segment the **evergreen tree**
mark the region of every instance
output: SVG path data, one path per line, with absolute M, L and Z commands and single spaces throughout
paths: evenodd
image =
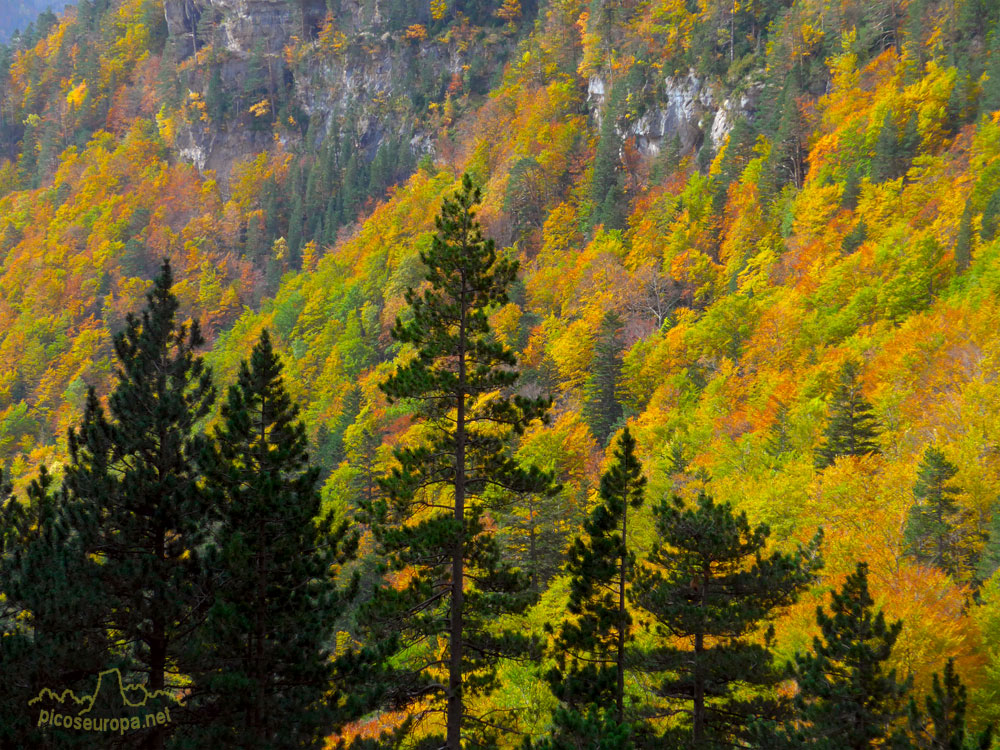
M 774 422 L 769 431 L 763 447 L 768 455 L 774 458 L 779 458 L 785 453 L 792 449 L 792 435 L 790 429 L 790 409 L 787 403 L 779 402 L 776 410 Z
M 899 136 L 897 127 L 891 111 L 886 113 L 876 141 L 874 155 L 871 162 L 871 180 L 878 183 L 897 178 L 897 166 L 900 160 Z
M 242 362 L 236 384 L 231 387 L 212 438 L 200 440 L 199 464 L 218 511 L 212 547 L 205 562 L 220 578 L 196 650 L 198 667 L 189 701 L 209 718 L 185 737 L 188 746 L 249 749 L 319 747 L 332 729 L 333 717 L 324 695 L 331 689 L 332 666 L 329 642 L 331 627 L 345 603 L 332 576 L 356 547 L 356 536 L 347 537 L 346 521 L 335 526 L 332 517 L 320 520 L 319 469 L 310 465 L 305 429 L 283 383 L 281 363 L 265 329 L 248 362 Z
M 817 555 L 820 538 L 791 554 L 765 552 L 769 531 L 765 525 L 751 527 L 745 514 L 735 515 L 728 504 L 718 504 L 702 492 L 695 507 L 688 508 L 678 496 L 656 507 L 658 541 L 635 585 L 637 603 L 650 618 L 664 643 L 642 654 L 643 668 L 661 675 L 653 691 L 668 702 L 668 710 L 678 710 L 683 718 L 663 736 L 668 746 L 698 750 L 744 744 L 748 740 L 746 728 L 755 720 L 774 720 L 782 716 L 788 704 L 769 691 L 783 679 L 769 648 L 773 633 L 769 628 L 762 644 L 754 637 L 779 609 L 791 605 L 814 578 L 820 563 Z M 686 645 L 666 644 L 673 637 Z
M 915 502 L 910 511 L 904 533 L 904 539 L 909 553 L 923 564 L 932 565 L 953 576 L 958 576 L 968 571 L 973 556 L 967 539 L 960 527 L 965 515 L 955 500 L 961 491 L 952 483 L 958 468 L 948 460 L 940 449 L 930 445 L 925 452 L 918 469 L 914 493 Z
M 857 168 L 853 168 L 849 170 L 845 179 L 841 200 L 841 205 L 845 208 L 853 211 L 857 208 L 857 204 L 860 193 L 860 186 L 861 176 Z
M 842 248 L 845 254 L 851 254 L 858 250 L 867 238 L 868 229 L 866 223 L 862 217 L 858 223 L 844 238 L 842 244 Z
M 635 553 L 629 546 L 630 512 L 643 504 L 646 481 L 635 453 L 635 441 L 626 427 L 615 451 L 614 462 L 601 478 L 600 501 L 584 523 L 584 535 L 576 538 L 569 549 L 566 570 L 571 576 L 568 612 L 571 616 L 560 624 L 554 643 L 557 665 L 546 676 L 553 691 L 565 710 L 556 716 L 556 735 L 571 736 L 575 729 L 596 721 L 604 725 L 609 733 L 617 733 L 626 722 L 624 681 L 627 649 L 631 642 L 632 618 L 629 609 L 635 572 Z
M 905 174 L 920 145 L 920 138 L 916 116 L 909 116 L 902 131 L 900 131 L 890 110 L 885 116 L 875 147 L 875 151 L 871 164 L 871 177 L 873 182 L 881 182 L 897 179 Z
M 429 287 L 422 292 L 407 290 L 408 319 L 398 319 L 392 333 L 397 342 L 413 346 L 415 356 L 401 365 L 381 386 L 391 401 L 402 400 L 416 405 L 418 421 L 427 427 L 425 443 L 396 450 L 398 465 L 381 485 L 387 499 L 366 505 L 382 552 L 393 571 L 408 570 L 403 582 L 377 589 L 362 618 L 383 652 L 400 649 L 393 664 L 398 676 L 380 688 L 391 705 L 426 704 L 422 716 L 445 713 L 445 748 L 458 750 L 465 741 L 490 745 L 505 726 L 470 714 L 469 699 L 493 689 L 498 659 L 505 655 L 515 658 L 531 657 L 538 649 L 535 640 L 523 634 L 498 630 L 495 620 L 503 614 L 522 610 L 532 601 L 527 577 L 504 562 L 494 534 L 488 530 L 485 515 L 490 492 L 546 492 L 552 479 L 538 470 L 525 470 L 509 455 L 507 440 L 547 412 L 549 401 L 509 395 L 519 377 L 515 356 L 491 335 L 488 313 L 507 302 L 507 290 L 516 278 L 517 263 L 498 254 L 492 241 L 484 238 L 474 210 L 482 196 L 466 174 L 460 192 L 444 201 L 430 250 L 420 253 Z
M 584 400 L 582 414 L 601 445 L 605 445 L 615 427 L 623 415 L 623 410 L 617 398 L 617 387 L 621 376 L 622 358 L 622 344 L 620 340 L 621 320 L 615 312 L 611 311 L 604 315 L 595 345 L 590 376 L 584 387 Z
M 14 496 L 9 481 L 0 471 L 0 674 L 0 749 L 43 747 L 57 750 L 92 747 L 92 739 L 78 733 L 38 726 L 38 709 L 31 709 L 29 702 L 43 689 L 85 691 L 92 688 L 94 675 L 115 665 L 109 662 L 108 643 L 101 625 L 102 604 L 96 565 L 89 559 L 61 508 L 59 495 L 53 491 L 51 476 L 44 466 L 28 488 L 25 499 Z
M 991 510 L 984 535 L 984 545 L 977 562 L 976 579 L 981 582 L 989 579 L 1000 567 L 1000 503 L 995 502 Z
M 500 538 L 508 556 L 529 576 L 532 593 L 541 595 L 544 588 L 558 573 L 562 563 L 567 534 L 564 529 L 572 523 L 575 514 L 573 503 L 554 485 L 549 493 L 519 493 L 497 508 L 496 519 L 500 526 Z
M 931 694 L 925 697 L 926 716 L 920 714 L 916 700 L 911 698 L 908 711 L 911 746 L 916 750 L 987 750 L 991 747 L 993 731 L 991 726 L 974 736 L 967 729 L 966 722 L 967 692 L 955 670 L 953 659 L 948 659 L 942 678 L 934 673 Z
M 69 432 L 70 461 L 65 473 L 66 505 L 82 535 L 89 553 L 99 561 L 100 589 L 106 609 L 105 623 L 115 640 L 115 648 L 129 657 L 131 669 L 143 675 L 150 691 L 164 688 L 170 675 L 186 670 L 182 658 L 205 603 L 204 591 L 196 584 L 200 579 L 199 555 L 208 531 L 208 503 L 194 466 L 191 445 L 195 425 L 208 414 L 216 394 L 207 368 L 195 351 L 204 343 L 196 321 L 186 325 L 177 321 L 178 300 L 171 292 L 172 272 L 165 259 L 140 317 L 128 314 L 125 329 L 114 337 L 116 385 L 109 398 L 110 421 L 91 388 L 81 426 Z M 156 727 L 141 741 L 150 748 L 162 748 L 168 727 Z
M 864 398 L 858 378 L 858 366 L 850 360 L 840 369 L 838 386 L 834 392 L 823 443 L 816 452 L 815 465 L 818 470 L 832 465 L 839 456 L 857 456 L 881 452 L 875 441 L 878 435 L 877 420 L 868 401 Z
M 972 245 L 972 210 L 971 201 L 967 201 L 960 222 L 954 253 L 954 258 L 957 272 L 961 273 L 968 269 L 971 263 Z
M 986 66 L 986 79 L 983 86 L 980 102 L 980 111 L 987 115 L 1000 109 L 1000 28 L 995 27 L 989 36 L 989 48 Z
M 774 747 L 809 747 L 827 750 L 865 750 L 882 746 L 892 733 L 891 726 L 904 712 L 905 695 L 909 688 L 909 679 L 902 681 L 885 665 L 902 628 L 902 622 L 887 624 L 881 611 L 873 612 L 874 602 L 868 590 L 868 564 L 859 563 L 855 572 L 848 576 L 840 592 L 834 592 L 829 615 L 819 606 L 816 614 L 822 636 L 814 638 L 812 654 L 796 655 L 794 672 L 799 688 L 795 701 L 797 720 L 794 725 L 788 724 L 780 734 L 787 745 L 775 742 Z
M 604 112 L 601 124 L 600 137 L 594 159 L 590 196 L 593 208 L 590 226 L 602 225 L 607 229 L 619 229 L 624 226 L 626 213 L 624 187 L 620 169 L 622 140 L 617 130 L 617 104 L 620 97 L 613 91 Z
M 1000 189 L 996 189 L 991 195 L 984 207 L 981 222 L 981 237 L 984 242 L 991 242 L 996 235 L 997 229 L 1000 224 Z

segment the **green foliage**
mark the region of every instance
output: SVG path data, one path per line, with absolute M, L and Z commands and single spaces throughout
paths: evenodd
M 852 360 L 842 366 L 830 406 L 830 411 L 822 445 L 816 450 L 815 465 L 818 470 L 832 465 L 837 458 L 843 456 L 860 456 L 880 452 L 876 440 L 878 433 L 878 422 L 869 403 L 864 398 L 858 378 L 858 367 Z
M 129 668 L 145 675 L 150 690 L 164 689 L 169 675 L 188 667 L 184 659 L 192 641 L 193 625 L 202 617 L 204 598 L 198 584 L 201 574 L 198 554 L 209 533 L 209 503 L 194 466 L 191 443 L 196 424 L 208 414 L 216 395 L 208 370 L 195 351 L 204 343 L 198 325 L 177 322 L 178 299 L 171 293 L 172 271 L 166 259 L 149 294 L 141 318 L 129 313 L 125 329 L 115 337 L 116 385 L 109 398 L 110 421 L 91 388 L 81 426 L 69 432 L 70 463 L 65 472 L 66 509 L 83 539 L 87 550 L 99 559 L 99 588 L 105 610 L 103 619 L 115 639 L 115 649 L 127 656 Z M 154 739 L 161 741 L 166 728 L 152 729 Z
M 879 132 L 871 165 L 871 177 L 873 182 L 881 182 L 897 179 L 905 175 L 920 143 L 916 117 L 912 115 L 906 119 L 903 129 L 899 129 L 894 115 L 890 110 L 886 114 Z
M 966 205 L 961 218 L 954 253 L 955 266 L 958 273 L 961 273 L 967 270 L 972 260 L 972 209 L 971 202 L 967 201 Z
M 620 317 L 615 312 L 608 312 L 603 318 L 594 346 L 594 353 L 589 377 L 584 386 L 582 415 L 590 427 L 592 432 L 601 444 L 606 443 L 623 415 L 623 411 L 617 395 L 622 365 L 622 345 L 620 341 L 621 325 Z
M 970 574 L 974 561 L 974 553 L 968 531 L 963 528 L 967 514 L 954 500 L 961 492 L 951 481 L 958 472 L 957 467 L 948 460 L 939 448 L 931 446 L 925 452 L 918 469 L 914 493 L 915 502 L 909 513 L 903 539 L 910 554 L 923 564 L 932 565 L 957 578 Z
M 934 675 L 930 694 L 925 697 L 926 716 L 920 714 L 915 698 L 910 700 L 908 718 L 911 748 L 923 750 L 988 750 L 992 745 L 993 728 L 989 727 L 975 735 L 969 731 L 966 724 L 967 692 L 955 670 L 953 659 L 948 659 L 942 676 Z
M 607 229 L 621 229 L 625 226 L 626 210 L 620 152 L 622 147 L 622 140 L 617 129 L 617 105 L 621 98 L 620 92 L 612 91 L 608 103 L 602 116 L 600 136 L 593 164 L 593 173 L 590 190 L 590 199 L 592 207 L 590 227 L 602 225 Z
M 989 37 L 989 44 L 988 57 L 986 63 L 986 80 L 983 86 L 980 102 L 980 111 L 987 114 L 1000 110 L 1000 28 L 995 27 Z
M 402 400 L 415 406 L 417 419 L 429 428 L 420 444 L 396 449 L 397 466 L 381 485 L 387 499 L 364 504 L 389 570 L 412 572 L 401 588 L 386 585 L 378 589 L 362 615 L 373 641 L 400 649 L 399 671 L 394 685 L 381 685 L 387 701 L 403 705 L 418 699 L 431 701 L 429 710 L 446 714 L 446 747 L 457 749 L 467 736 L 490 744 L 504 724 L 469 722 L 470 699 L 494 689 L 499 657 L 529 658 L 538 648 L 529 635 L 499 628 L 496 620 L 504 614 L 523 611 L 532 599 L 527 576 L 504 562 L 495 535 L 487 530 L 484 519 L 490 492 L 547 493 L 552 478 L 537 469 L 523 469 L 507 450 L 508 440 L 547 412 L 549 400 L 505 396 L 519 379 L 515 356 L 491 335 L 488 313 L 507 302 L 507 290 L 516 277 L 517 263 L 497 253 L 492 241 L 484 238 L 474 210 L 482 195 L 466 174 L 460 192 L 444 201 L 430 248 L 421 254 L 429 286 L 422 292 L 407 290 L 408 316 L 397 320 L 392 334 L 397 341 L 412 347 L 410 355 L 381 386 L 391 401 Z M 444 638 L 445 654 L 440 658 L 430 651 L 438 637 Z M 447 673 L 447 686 L 431 676 L 442 667 Z
M 283 383 L 282 368 L 265 329 L 248 362 L 242 361 L 236 385 L 232 385 L 221 411 L 222 421 L 209 439 L 199 439 L 198 462 L 216 510 L 212 546 L 205 554 L 205 564 L 215 578 L 211 604 L 194 649 L 197 666 L 187 708 L 198 715 L 198 725 L 184 728 L 173 744 L 180 747 L 287 748 L 319 747 L 332 728 L 334 719 L 328 693 L 333 676 L 329 639 L 331 623 L 342 613 L 345 601 L 332 576 L 356 548 L 357 536 L 348 537 L 346 520 L 334 528 L 333 519 L 319 520 L 318 468 L 310 466 L 305 429 Z
M 670 747 L 698 749 L 727 747 L 747 740 L 747 728 L 755 721 L 776 720 L 787 713 L 788 703 L 769 691 L 784 678 L 771 653 L 773 631 L 767 631 L 762 643 L 755 638 L 765 622 L 793 603 L 811 583 L 819 566 L 819 536 L 809 547 L 792 554 L 764 553 L 770 531 L 764 524 L 751 528 L 745 513 L 736 515 L 728 504 L 718 504 L 702 492 L 695 507 L 687 507 L 678 496 L 656 506 L 658 541 L 635 583 L 636 602 L 655 626 L 659 643 L 639 656 L 642 667 L 656 675 L 653 692 L 666 702 L 666 711 L 679 711 L 681 718 L 663 736 Z M 669 644 L 670 638 L 679 638 L 682 645 Z
M 602 724 L 610 722 L 616 727 L 626 725 L 625 690 L 626 651 L 632 639 L 631 590 L 636 574 L 636 554 L 630 547 L 630 510 L 634 512 L 643 505 L 646 480 L 635 454 L 635 440 L 626 427 L 615 450 L 614 461 L 601 478 L 600 501 L 584 522 L 582 535 L 575 539 L 568 553 L 566 571 L 571 577 L 568 616 L 559 626 L 554 643 L 557 664 L 545 677 L 565 710 L 556 729 L 557 742 L 584 742 L 594 722 Z
M 0 475 L 0 661 L 6 679 L 0 681 L 0 748 L 43 747 L 59 750 L 88 747 L 92 740 L 78 733 L 37 726 L 38 711 L 29 709 L 29 702 L 44 688 L 54 686 L 84 692 L 92 687 L 91 675 L 111 666 L 107 660 L 108 641 L 100 628 L 94 626 L 104 609 L 97 565 L 89 558 L 61 505 L 65 498 L 55 491 L 52 477 L 43 465 L 22 499 L 14 496 L 5 474 Z
M 911 680 L 898 680 L 895 671 L 886 664 L 902 628 L 902 622 L 887 624 L 883 612 L 873 612 L 874 602 L 868 590 L 868 565 L 860 562 L 854 573 L 850 574 L 839 592 L 833 592 L 829 613 L 817 607 L 817 621 L 822 634 L 813 640 L 813 653 L 796 655 L 794 673 L 799 689 L 794 701 L 797 717 L 795 723 L 787 725 L 777 736 L 790 747 L 810 747 L 842 750 L 865 750 L 880 746 L 888 737 L 892 723 L 904 714 L 904 700 Z

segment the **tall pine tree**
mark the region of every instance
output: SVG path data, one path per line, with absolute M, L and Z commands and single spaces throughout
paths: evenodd
M 880 452 L 876 440 L 878 433 L 878 422 L 869 403 L 864 397 L 859 379 L 858 366 L 852 361 L 847 361 L 840 370 L 838 385 L 833 395 L 829 417 L 822 444 L 815 454 L 815 465 L 818 470 L 832 465 L 839 456 L 859 456 Z
M 114 337 L 115 387 L 109 398 L 110 420 L 91 388 L 81 426 L 69 432 L 70 461 L 65 472 L 66 505 L 82 535 L 88 551 L 100 564 L 101 592 L 106 608 L 106 624 L 119 652 L 127 654 L 130 668 L 154 691 L 166 687 L 171 676 L 187 670 L 182 658 L 205 606 L 205 592 L 200 586 L 199 555 L 209 528 L 208 500 L 200 486 L 191 448 L 195 425 L 208 414 L 216 394 L 207 368 L 195 351 L 204 343 L 196 321 L 188 324 L 177 321 L 178 301 L 171 292 L 172 272 L 165 259 L 140 317 L 128 314 L 125 329 Z M 163 748 L 168 726 L 153 728 L 141 741 L 144 747 Z
M 612 311 L 605 314 L 601 324 L 595 344 L 591 374 L 584 387 L 584 401 L 582 413 L 592 432 L 601 445 L 605 445 L 622 416 L 623 411 L 617 397 L 617 387 L 621 375 L 622 361 L 621 357 L 622 345 L 619 339 L 621 327 L 620 317 Z
M 932 565 L 953 576 L 961 576 L 969 573 L 974 565 L 975 553 L 967 534 L 962 528 L 966 515 L 954 500 L 961 492 L 952 482 L 958 471 L 957 467 L 948 460 L 939 448 L 930 445 L 925 452 L 918 469 L 914 492 L 915 501 L 909 513 L 904 534 L 904 539 L 908 552 L 920 562 L 927 565 Z
M 61 508 L 59 493 L 53 492 L 53 479 L 43 465 L 37 479 L 33 480 L 24 499 L 14 496 L 8 479 L 0 472 L 0 674 L 0 748 L 46 747 L 55 750 L 92 746 L 92 739 L 77 733 L 39 726 L 39 706 L 31 710 L 29 702 L 43 689 L 66 689 L 83 692 L 93 688 L 93 676 L 116 665 L 109 661 L 108 643 L 101 625 L 102 603 L 96 565 L 87 555 Z
M 546 677 L 563 710 L 556 715 L 556 737 L 565 736 L 568 742 L 578 728 L 586 728 L 589 722 L 603 722 L 609 734 L 620 733 L 627 720 L 625 708 L 625 678 L 627 651 L 632 641 L 631 590 L 635 574 L 635 552 L 629 546 L 630 514 L 643 504 L 646 481 L 635 453 L 635 441 L 627 427 L 615 451 L 614 461 L 601 478 L 599 502 L 584 523 L 584 534 L 575 539 L 569 550 L 566 570 L 571 576 L 568 610 L 570 617 L 560 624 L 554 643 L 557 665 Z
M 911 699 L 908 712 L 909 746 L 915 750 L 989 750 L 992 744 L 993 728 L 989 727 L 974 735 L 966 726 L 967 691 L 955 670 L 953 658 L 946 662 L 943 676 L 934 673 L 931 692 L 925 699 L 926 714 L 921 714 L 915 699 Z
M 414 352 L 381 386 L 389 398 L 415 404 L 424 442 L 396 450 L 398 465 L 381 484 L 387 500 L 367 505 L 382 552 L 398 579 L 376 591 L 364 617 L 375 639 L 400 649 L 399 673 L 387 696 L 395 706 L 420 701 L 426 704 L 423 716 L 444 714 L 444 747 L 457 750 L 467 741 L 490 745 L 505 724 L 469 713 L 470 699 L 494 688 L 497 663 L 502 656 L 525 657 L 538 650 L 534 640 L 524 634 L 498 630 L 495 620 L 503 614 L 523 610 L 531 601 L 527 577 L 505 563 L 486 517 L 488 495 L 498 492 L 546 492 L 553 480 L 546 473 L 522 468 L 510 455 L 508 440 L 547 412 L 549 401 L 511 395 L 519 377 L 515 355 L 493 336 L 487 319 L 491 311 L 507 302 L 507 290 L 516 277 L 518 263 L 498 254 L 492 241 L 484 238 L 474 210 L 482 195 L 466 174 L 460 192 L 444 201 L 430 249 L 420 254 L 429 286 L 422 291 L 407 290 L 407 318 L 397 320 L 392 336 Z
M 333 577 L 356 546 L 356 536 L 347 534 L 346 522 L 320 518 L 319 467 L 310 466 L 307 435 L 283 382 L 281 364 L 265 329 L 222 407 L 222 421 L 209 439 L 201 439 L 198 461 L 216 508 L 212 548 L 206 555 L 206 563 L 220 579 L 213 591 L 213 603 L 197 639 L 197 668 L 188 703 L 199 707 L 206 719 L 184 737 L 189 746 L 250 749 L 319 747 L 332 729 L 333 717 L 325 695 L 332 688 L 332 666 L 329 639 L 345 600 Z
M 784 743 L 774 742 L 775 747 L 821 748 L 825 750 L 866 750 L 882 746 L 893 735 L 892 724 L 904 714 L 909 680 L 900 681 L 886 663 L 902 628 L 902 622 L 887 624 L 882 611 L 874 612 L 874 601 L 868 591 L 868 564 L 859 563 L 855 572 L 848 576 L 840 592 L 834 592 L 829 614 L 817 607 L 817 619 L 822 635 L 814 638 L 813 653 L 796 656 L 794 672 L 799 688 L 795 701 L 797 721 L 788 723 L 780 734 Z
M 818 550 L 820 538 L 793 553 L 765 552 L 769 531 L 765 525 L 751 527 L 745 514 L 735 514 L 728 504 L 718 504 L 702 493 L 695 507 L 687 507 L 679 497 L 656 507 L 658 541 L 635 585 L 637 603 L 650 617 L 663 644 L 643 653 L 641 662 L 648 671 L 661 674 L 655 692 L 683 717 L 663 738 L 668 746 L 696 750 L 740 746 L 748 740 L 747 727 L 754 721 L 776 720 L 788 709 L 787 703 L 770 691 L 783 678 L 769 649 L 772 633 L 768 629 L 762 642 L 755 637 L 778 610 L 793 604 L 813 579 L 819 565 Z

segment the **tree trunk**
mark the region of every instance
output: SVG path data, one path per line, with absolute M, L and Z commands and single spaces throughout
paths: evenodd
M 167 646 L 166 621 L 161 603 L 163 591 L 154 590 L 150 641 L 149 674 L 149 692 L 161 691 L 165 685 L 165 671 Z M 155 558 L 161 569 L 165 566 L 166 551 L 165 544 L 166 531 L 162 528 L 156 530 L 155 545 Z M 150 735 L 147 746 L 152 750 L 162 750 L 165 742 L 165 727 L 156 727 Z
M 705 682 L 702 667 L 702 659 L 705 651 L 704 644 L 704 632 L 695 633 L 694 654 L 693 687 L 693 710 L 692 714 L 693 736 L 693 747 L 698 748 L 703 746 L 706 727 L 705 696 Z M 700 607 L 704 612 L 707 584 L 710 573 L 707 566 L 704 567 L 700 584 Z
M 625 620 L 626 616 L 625 597 L 627 557 L 627 537 L 628 487 L 626 482 L 626 489 L 623 495 L 622 544 L 620 560 L 619 585 L 618 637 L 616 666 L 617 670 L 616 705 L 617 719 L 619 723 L 624 723 L 624 670 L 625 648 Z
M 465 349 L 467 303 L 465 289 L 466 282 L 464 272 L 461 279 L 458 354 L 458 366 L 459 370 L 455 438 L 455 480 L 454 517 L 459 527 L 452 558 L 452 587 L 450 621 L 450 651 L 446 746 L 450 750 L 461 750 L 461 741 L 463 712 L 462 681 L 464 581 L 464 535 L 465 485 L 465 400 L 466 372 Z

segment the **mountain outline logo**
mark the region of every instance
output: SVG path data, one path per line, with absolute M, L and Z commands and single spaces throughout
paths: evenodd
M 129 731 L 166 725 L 171 721 L 169 702 L 176 706 L 180 701 L 172 692 L 163 689 L 150 692 L 143 684 L 126 684 L 118 667 L 99 672 L 96 686 L 92 694 L 81 696 L 69 688 L 59 693 L 47 687 L 42 688 L 35 697 L 28 701 L 29 706 L 41 705 L 37 727 L 49 726 L 74 730 L 124 733 Z M 157 701 L 162 701 L 164 705 L 158 705 Z

